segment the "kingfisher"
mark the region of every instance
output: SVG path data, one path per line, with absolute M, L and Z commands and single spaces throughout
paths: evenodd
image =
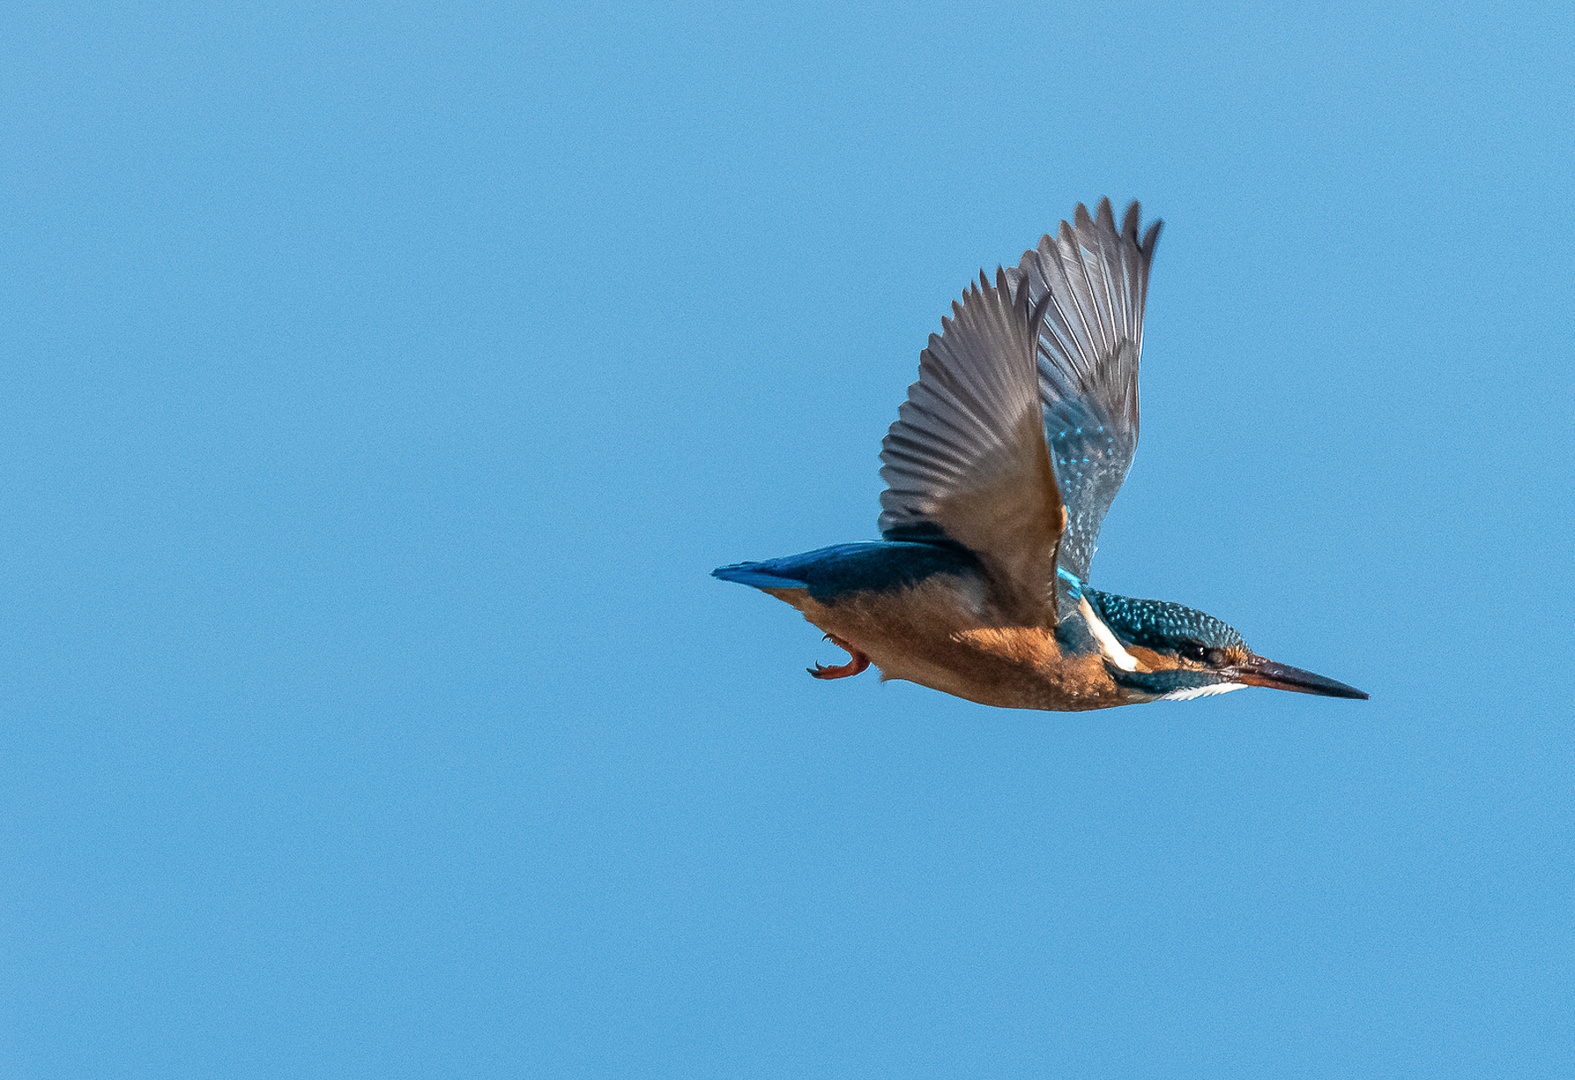
M 1343 698 L 1369 698 L 1351 686 L 1261 657 L 1229 624 L 1174 602 L 1136 599 L 1092 589 L 1087 580 L 1101 524 L 1130 467 L 1139 432 L 1138 374 L 1147 286 L 1161 221 L 1140 234 L 1140 204 L 1131 202 L 1118 229 L 1108 198 L 1091 215 L 1083 204 L 1012 268 L 998 268 L 993 282 L 982 271 L 920 355 L 919 375 L 882 444 L 880 540 L 840 544 L 797 555 L 719 567 L 713 576 L 755 587 L 794 606 L 850 657 L 846 664 L 808 669 L 823 681 L 857 675 L 874 662 L 883 680 L 902 679 L 993 707 L 1070 711 L 1204 696 L 1254 686 Z

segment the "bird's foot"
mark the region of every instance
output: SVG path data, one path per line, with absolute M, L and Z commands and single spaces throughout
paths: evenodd
M 870 658 L 851 645 L 834 635 L 827 633 L 823 640 L 827 640 L 848 652 L 851 659 L 847 664 L 836 666 L 826 666 L 817 662 L 814 668 L 807 669 L 809 674 L 818 679 L 832 679 L 853 676 L 865 670 L 871 663 Z

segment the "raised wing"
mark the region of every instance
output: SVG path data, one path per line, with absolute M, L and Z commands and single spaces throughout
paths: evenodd
M 1014 303 L 1006 271 L 999 270 L 994 287 L 981 272 L 979 285 L 971 287 L 921 355 L 919 376 L 883 442 L 881 475 L 888 485 L 881 497 L 880 532 L 889 539 L 951 539 L 977 553 L 991 581 L 997 603 L 1021 625 L 1054 625 L 1056 549 L 1065 517 L 1044 437 L 1040 379 L 1036 372 L 1034 323 L 1038 316 L 1023 289 Z
M 1075 580 L 1074 595 L 1086 579 L 1103 520 L 1128 471 L 1138 441 L 1139 423 L 1138 373 L 1142 342 L 1142 323 L 1150 265 L 1162 223 L 1155 221 L 1139 239 L 1139 203 L 1132 202 L 1118 231 L 1109 199 L 1102 199 L 1094 217 L 1079 203 L 1072 226 L 1063 220 L 1057 236 L 1046 234 L 1008 276 L 1015 291 L 1026 281 L 1029 302 L 1046 310 L 1038 326 L 1037 364 L 1046 438 L 1067 521 L 1058 550 L 1058 568 Z

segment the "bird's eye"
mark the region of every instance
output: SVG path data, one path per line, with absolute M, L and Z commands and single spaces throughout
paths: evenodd
M 1181 642 L 1178 648 L 1179 655 L 1185 659 L 1200 663 L 1205 661 L 1207 651 L 1202 643 L 1191 641 Z

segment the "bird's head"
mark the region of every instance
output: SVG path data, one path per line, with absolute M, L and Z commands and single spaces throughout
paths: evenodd
M 1141 600 L 1083 589 L 1091 607 L 1125 649 L 1151 671 L 1112 670 L 1118 682 L 1164 699 L 1182 699 L 1255 686 L 1327 696 L 1366 699 L 1369 695 L 1343 683 L 1266 659 L 1253 652 L 1235 629 L 1205 613 L 1170 602 Z

